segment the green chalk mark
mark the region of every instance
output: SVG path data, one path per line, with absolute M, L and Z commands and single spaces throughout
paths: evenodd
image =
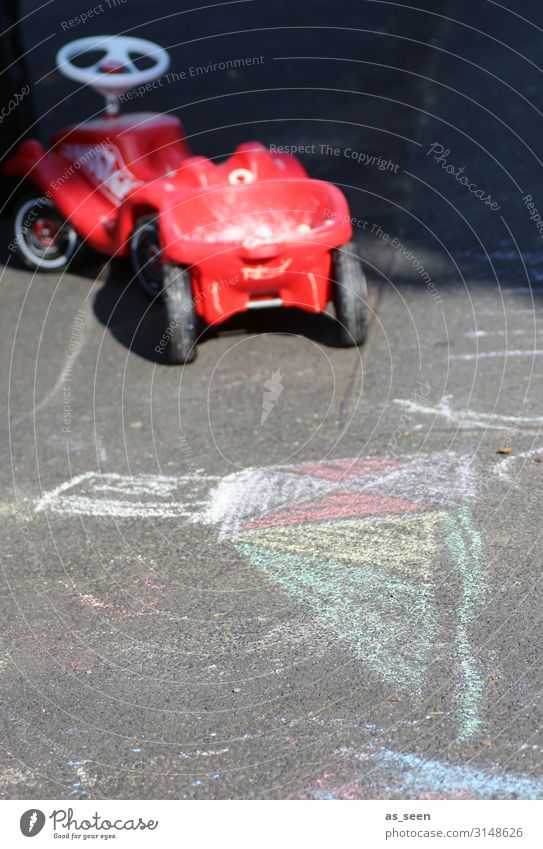
M 468 508 L 461 508 L 455 515 L 443 514 L 444 523 L 447 529 L 446 542 L 457 564 L 462 582 L 462 602 L 459 609 L 456 633 L 457 648 L 464 685 L 458 693 L 459 709 L 461 720 L 459 740 L 463 741 L 474 736 L 481 726 L 480 707 L 484 687 L 470 643 L 469 632 L 472 621 L 485 588 L 484 578 L 481 566 L 482 545 L 480 537 L 474 526 Z
M 376 676 L 397 688 L 406 689 L 422 683 L 425 671 L 432 657 L 432 648 L 438 624 L 432 609 L 433 598 L 430 586 L 419 580 L 412 583 L 370 568 L 341 562 L 325 562 L 298 554 L 293 554 L 246 542 L 238 542 L 235 549 L 290 595 L 312 608 L 323 622 L 360 657 Z

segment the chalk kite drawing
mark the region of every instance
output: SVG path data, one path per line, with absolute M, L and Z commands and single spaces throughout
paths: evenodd
M 393 460 L 345 460 L 246 470 L 227 476 L 213 488 L 202 519 L 217 526 L 221 539 L 229 539 L 238 552 L 274 583 L 309 610 L 359 657 L 370 673 L 395 689 L 408 692 L 423 687 L 444 629 L 438 611 L 436 584 L 448 577 L 435 572 L 444 541 L 461 588 L 455 616 L 455 649 L 457 658 L 456 713 L 460 741 L 474 736 L 481 726 L 482 676 L 470 642 L 470 630 L 485 591 L 481 541 L 467 506 L 477 493 L 477 476 L 466 458 L 447 451 L 422 457 Z
M 481 541 L 470 514 L 469 503 L 477 496 L 478 478 L 468 458 L 453 452 L 437 452 L 427 455 L 394 459 L 345 459 L 247 469 L 219 478 L 201 474 L 182 476 L 101 474 L 93 471 L 79 476 L 42 495 L 35 508 L 69 516 L 168 519 L 215 526 L 219 540 L 231 542 L 238 554 L 298 603 L 360 660 L 370 675 L 401 692 L 422 691 L 431 665 L 436 662 L 435 646 L 452 632 L 457 663 L 453 675 L 456 696 L 455 714 L 460 741 L 472 737 L 480 730 L 483 687 L 480 665 L 473 650 L 471 629 L 485 591 Z M 439 613 L 438 585 L 451 577 L 459 585 L 458 598 L 445 626 Z M 444 562 L 452 570 L 450 576 L 442 572 Z

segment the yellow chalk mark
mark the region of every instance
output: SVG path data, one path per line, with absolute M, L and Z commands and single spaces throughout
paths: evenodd
M 424 581 L 430 580 L 433 556 L 436 549 L 436 527 L 443 517 L 439 511 L 413 515 L 370 520 L 356 519 L 321 523 L 309 526 L 293 526 L 245 531 L 236 535 L 236 541 L 244 542 L 274 550 L 311 558 L 361 564 L 375 571 L 399 572 Z

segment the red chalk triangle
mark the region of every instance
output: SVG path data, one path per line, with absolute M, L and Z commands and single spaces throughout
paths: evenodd
M 395 460 L 374 459 L 358 460 L 344 460 L 321 461 L 314 463 L 307 463 L 291 467 L 288 471 L 331 480 L 342 480 L 347 481 L 373 474 L 378 470 L 389 467 L 396 468 L 401 467 L 403 464 Z
M 369 493 L 354 493 L 350 491 L 340 491 L 320 499 L 302 504 L 292 510 L 285 510 L 244 524 L 240 530 L 308 524 L 319 521 L 331 521 L 341 519 L 351 519 L 359 517 L 385 515 L 399 513 L 411 513 L 429 509 L 429 505 L 410 502 L 404 499 L 382 496 Z

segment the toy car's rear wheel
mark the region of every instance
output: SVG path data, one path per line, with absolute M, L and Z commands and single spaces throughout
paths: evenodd
M 24 265 L 34 270 L 45 271 L 61 270 L 67 267 L 81 244 L 80 240 L 74 228 L 68 224 L 50 199 L 36 194 L 23 197 L 17 204 L 13 216 L 14 239 L 17 255 Z
M 332 271 L 334 282 L 334 302 L 338 327 L 338 336 L 340 344 L 344 347 L 360 346 L 366 339 L 368 330 L 369 320 L 367 300 L 367 286 L 365 274 L 354 243 L 350 242 L 333 251 Z
M 179 266 L 167 265 L 164 268 L 164 276 L 162 294 L 168 317 L 168 326 L 165 334 L 168 339 L 169 359 L 174 364 L 183 364 L 192 362 L 196 358 L 197 350 L 196 346 L 197 338 L 197 323 L 189 271 Z

